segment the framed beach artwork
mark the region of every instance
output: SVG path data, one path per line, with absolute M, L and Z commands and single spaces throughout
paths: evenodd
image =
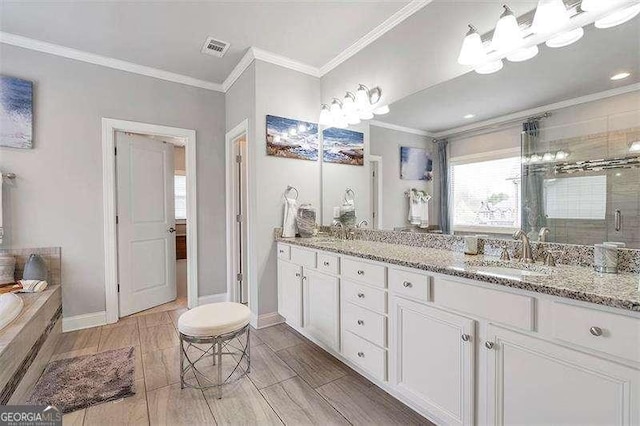
M 400 178 L 404 180 L 425 180 L 429 181 L 433 179 L 433 161 L 429 153 L 425 149 L 401 146 L 400 149 L 400 160 L 401 164 L 400 171 Z
M 33 82 L 17 78 L 5 76 L 0 76 L 0 147 L 21 148 L 27 149 L 32 148 L 33 138 L 32 139 L 33 117 Z
M 267 155 L 288 158 L 314 161 L 318 161 L 318 125 L 313 123 L 275 116 L 266 115 L 266 143 Z
M 323 130 L 323 162 L 361 166 L 364 166 L 364 137 L 363 133 L 333 127 Z

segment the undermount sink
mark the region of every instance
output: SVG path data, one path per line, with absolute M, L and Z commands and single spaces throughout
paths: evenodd
M 20 297 L 13 293 L 7 293 L 0 295 L 0 330 L 1 330 L 12 322 L 21 312 L 23 308 L 23 301 Z
M 476 273 L 486 275 L 508 278 L 522 279 L 526 277 L 545 276 L 551 274 L 552 271 L 550 267 L 540 265 L 502 261 L 495 260 L 497 261 L 485 261 L 469 262 L 469 266 L 473 267 Z

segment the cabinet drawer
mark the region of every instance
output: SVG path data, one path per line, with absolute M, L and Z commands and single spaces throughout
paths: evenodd
M 342 277 L 363 282 L 378 287 L 386 288 L 386 267 L 383 266 L 351 259 L 342 259 Z
M 400 295 L 425 301 L 428 301 L 430 297 L 430 281 L 431 277 L 422 273 L 405 271 L 396 269 L 389 269 L 389 285 L 390 291 Z
M 347 331 L 343 335 L 343 340 L 342 351 L 344 356 L 374 376 L 376 379 L 384 381 L 386 380 L 387 357 L 386 350 L 382 349 Z
M 630 360 L 640 362 L 640 319 L 628 317 L 621 315 L 570 305 L 555 301 L 552 307 L 553 313 L 553 336 L 558 339 L 592 349 Z
M 278 258 L 286 260 L 290 260 L 291 252 L 291 246 L 279 243 L 277 245 L 277 256 Z
M 370 287 L 366 285 L 342 279 L 342 302 L 350 302 L 383 314 L 387 312 L 387 295 L 385 290 Z
M 316 252 L 311 250 L 299 248 L 300 247 L 291 247 L 291 261 L 299 265 L 307 267 L 316 268 Z
M 342 322 L 343 328 L 380 346 L 386 346 L 386 317 L 350 303 L 345 303 L 343 310 L 343 318 Z
M 534 331 L 534 316 L 535 298 L 486 288 L 442 278 L 435 278 L 431 296 L 436 305 L 450 308 L 492 321 L 509 325 L 525 330 Z
M 337 256 L 319 252 L 317 256 L 318 270 L 329 273 L 334 274 L 339 274 L 339 257 Z

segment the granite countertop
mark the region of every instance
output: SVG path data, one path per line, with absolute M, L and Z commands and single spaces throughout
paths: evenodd
M 627 273 L 609 274 L 599 273 L 588 267 L 565 265 L 547 267 L 540 264 L 527 265 L 517 261 L 502 262 L 498 258 L 480 255 L 468 255 L 453 251 L 361 240 L 341 240 L 326 236 L 309 238 L 275 238 L 280 242 L 383 262 L 459 277 L 525 290 L 578 300 L 607 306 L 640 312 L 640 274 Z M 519 277 L 497 273 L 489 273 L 483 270 L 487 267 L 513 267 L 530 271 L 533 274 Z

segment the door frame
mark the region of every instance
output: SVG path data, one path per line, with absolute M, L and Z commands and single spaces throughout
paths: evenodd
M 119 318 L 119 303 L 117 287 L 118 283 L 118 259 L 116 217 L 117 209 L 115 137 L 115 131 L 129 132 L 155 136 L 181 138 L 185 140 L 185 146 L 187 199 L 187 291 L 188 307 L 192 308 L 198 305 L 197 203 L 196 170 L 196 134 L 194 130 L 137 122 L 106 118 L 102 118 L 102 149 L 103 171 L 103 206 L 105 277 L 105 293 L 106 323 L 116 323 Z
M 377 163 L 377 169 L 376 167 L 377 174 L 376 178 L 378 190 L 377 211 L 377 217 L 372 221 L 371 228 L 374 229 L 382 229 L 382 219 L 383 215 L 382 211 L 383 207 L 383 172 L 382 168 L 383 164 L 383 160 L 382 156 L 376 155 L 369 155 L 369 163 Z
M 253 280 L 253 259 L 252 253 L 254 229 L 252 210 L 253 201 L 251 196 L 253 184 L 251 177 L 251 148 L 249 130 L 249 120 L 245 119 L 225 134 L 225 156 L 226 180 L 225 189 L 226 223 L 227 269 L 227 296 L 229 301 L 236 301 L 238 295 L 236 290 L 235 279 L 237 259 L 237 251 L 238 243 L 234 230 L 236 218 L 235 213 L 234 189 L 236 185 L 234 149 L 233 142 L 244 134 L 246 140 L 247 172 L 245 176 L 248 203 L 245 209 L 246 215 L 244 228 L 247 242 L 245 249 L 246 256 L 245 270 L 248 292 L 247 297 L 248 305 L 252 309 L 252 300 L 251 296 L 254 289 Z

